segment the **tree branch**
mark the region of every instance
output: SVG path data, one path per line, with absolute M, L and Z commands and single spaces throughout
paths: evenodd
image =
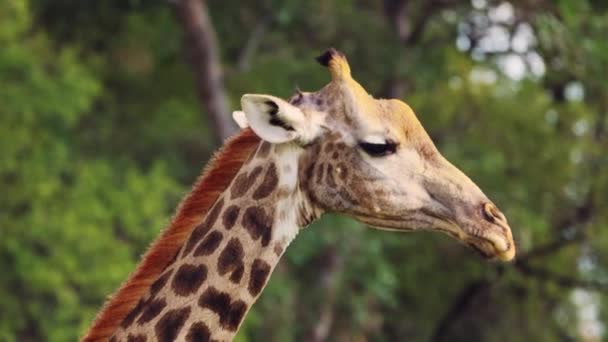
M 516 264 L 523 264 L 528 262 L 529 260 L 549 255 L 559 251 L 563 248 L 583 241 L 586 239 L 586 235 L 582 231 L 578 231 L 575 235 L 569 238 L 562 237 L 548 243 L 538 246 L 527 252 L 523 254 L 517 259 Z
M 232 122 L 227 97 L 224 89 L 221 65 L 219 55 L 219 50 L 214 29 L 205 4 L 200 0 L 174 0 L 174 4 L 176 15 L 183 27 L 185 35 L 186 46 L 189 56 L 189 60 L 193 68 L 197 87 L 198 98 L 202 106 L 209 115 L 212 123 L 216 141 L 222 141 L 237 131 L 236 125 Z
M 250 67 L 250 62 L 258 48 L 271 23 L 273 22 L 273 18 L 270 14 L 265 17 L 261 18 L 252 31 L 245 45 L 239 54 L 237 62 L 237 70 L 242 72 L 248 70 Z
M 405 0 L 384 0 L 384 9 L 390 23 L 393 27 L 402 44 L 407 47 L 415 46 L 419 43 L 428 23 L 435 14 L 450 6 L 458 4 L 458 1 L 446 0 L 430 0 L 424 1 L 416 13 L 412 13 L 412 8 L 416 3 Z
M 451 327 L 458 319 L 464 313 L 469 309 L 476 298 L 490 288 L 491 284 L 488 280 L 482 279 L 473 282 L 466 286 L 456 298 L 451 306 L 435 328 L 431 341 L 435 342 L 439 342 L 444 340 Z
M 595 281 L 587 281 L 559 274 L 554 273 L 544 269 L 536 268 L 524 263 L 516 265 L 516 269 L 523 274 L 537 278 L 545 281 L 549 281 L 561 287 L 569 289 L 576 288 L 582 288 L 590 290 L 595 290 L 604 292 L 608 291 L 608 284 L 606 283 Z

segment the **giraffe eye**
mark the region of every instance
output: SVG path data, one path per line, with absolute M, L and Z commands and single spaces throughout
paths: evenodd
M 369 155 L 373 157 L 378 157 L 385 156 L 396 153 L 397 144 L 391 141 L 387 141 L 384 143 L 376 143 L 360 142 L 359 145 L 363 151 L 364 151 Z

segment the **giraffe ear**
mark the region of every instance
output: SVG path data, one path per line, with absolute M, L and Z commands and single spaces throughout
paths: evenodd
M 234 111 L 232 114 L 233 119 L 241 129 L 247 128 L 249 126 L 244 112 L 242 111 Z
M 272 143 L 283 143 L 295 140 L 304 141 L 309 134 L 309 130 L 310 126 L 303 112 L 298 108 L 279 98 L 269 95 L 247 94 L 241 98 L 241 103 L 244 115 L 239 118 L 240 114 L 232 114 L 239 125 L 246 124 L 261 138 Z

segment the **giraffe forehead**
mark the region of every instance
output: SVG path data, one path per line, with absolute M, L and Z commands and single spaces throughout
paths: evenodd
M 388 140 L 394 141 L 408 146 L 425 147 L 429 150 L 434 150 L 427 145 L 434 145 L 410 106 L 402 101 L 394 99 L 376 99 L 372 96 L 357 82 L 352 77 L 338 82 L 333 81 L 318 91 L 307 93 L 298 91 L 290 100 L 291 104 L 297 106 L 307 115 L 309 120 L 314 119 L 325 127 L 325 135 L 320 137 L 322 141 L 329 141 L 336 140 L 335 133 L 347 146 L 353 146 L 358 142 L 364 141 L 375 143 L 382 143 Z

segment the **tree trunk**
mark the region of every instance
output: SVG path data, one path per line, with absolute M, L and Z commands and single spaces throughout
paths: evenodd
M 224 88 L 222 70 L 219 54 L 219 49 L 214 29 L 208 13 L 206 4 L 200 0 L 175 0 L 174 4 L 177 17 L 184 30 L 186 46 L 190 62 L 193 68 L 197 87 L 197 94 L 203 108 L 208 114 L 213 126 L 212 130 L 217 141 L 222 141 L 236 132 L 237 128 L 232 120 L 227 98 Z

